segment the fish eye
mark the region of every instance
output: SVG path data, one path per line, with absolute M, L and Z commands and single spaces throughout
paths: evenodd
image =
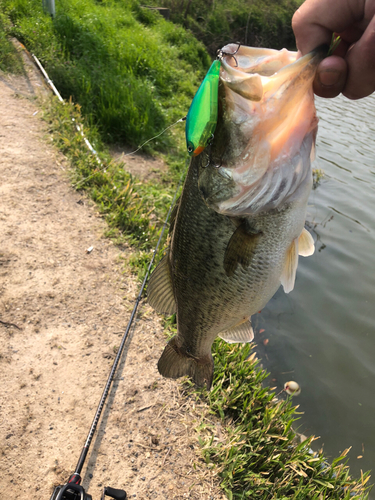
M 187 145 L 187 150 L 190 155 L 194 152 L 195 148 L 193 143 L 190 140 Z

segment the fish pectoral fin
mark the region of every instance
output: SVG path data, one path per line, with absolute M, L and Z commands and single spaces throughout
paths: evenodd
M 210 388 L 212 384 L 214 365 L 211 353 L 200 358 L 196 358 L 188 355 L 181 351 L 176 342 L 176 336 L 169 341 L 158 362 L 158 371 L 162 376 L 175 379 L 186 375 L 191 377 L 197 386 L 202 387 Z
M 283 270 L 281 277 L 281 283 L 284 289 L 285 293 L 288 293 L 293 290 L 295 282 L 296 272 L 298 264 L 298 239 L 296 238 L 292 243 L 288 249 L 286 258 Z
M 301 234 L 298 239 L 298 254 L 304 257 L 306 257 L 310 256 L 314 253 L 315 249 L 314 241 L 310 233 L 304 228 Z
M 250 318 L 246 318 L 244 321 L 225 331 L 220 333 L 219 337 L 228 343 L 247 343 L 251 342 L 254 338 L 254 333 L 252 327 Z
M 247 268 L 250 264 L 252 256 L 262 233 L 253 231 L 244 220 L 234 232 L 227 246 L 224 257 L 224 268 L 227 275 L 229 277 L 233 276 L 237 268 L 238 264 L 241 264 L 243 268 Z
M 174 296 L 172 280 L 168 259 L 168 253 L 162 259 L 151 275 L 147 289 L 148 302 L 157 312 L 171 315 L 176 312 L 176 304 Z

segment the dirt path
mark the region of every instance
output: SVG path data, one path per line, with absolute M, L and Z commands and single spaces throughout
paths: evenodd
M 63 158 L 52 148 L 45 124 L 40 119 L 33 93 L 43 85 L 36 75 L 29 73 L 29 79 L 0 76 L 0 373 L 2 384 L 0 396 L 0 498 L 48 500 L 54 485 L 64 483 L 76 465 L 118 345 L 132 309 L 139 285 L 124 268 L 119 250 L 103 237 L 105 224 L 89 201 L 70 187 Z M 193 426 L 202 411 L 180 393 L 179 384 L 159 377 L 156 365 L 165 341 L 159 319 L 147 305 L 141 306 L 133 333 L 110 394 L 111 410 L 106 409 L 89 457 L 88 468 L 83 470 L 83 487 L 97 500 L 104 485 L 127 489 L 129 499 L 163 498 L 172 499 L 223 499 L 217 480 L 201 460 Z M 95 250 L 86 253 L 92 245 Z

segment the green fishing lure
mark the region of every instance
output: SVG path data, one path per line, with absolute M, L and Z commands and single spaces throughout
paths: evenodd
M 216 59 L 212 64 L 194 97 L 186 118 L 186 130 L 185 128 L 187 148 L 189 155 L 196 156 L 200 154 L 206 147 L 215 130 L 218 117 L 218 90 L 221 61 Z

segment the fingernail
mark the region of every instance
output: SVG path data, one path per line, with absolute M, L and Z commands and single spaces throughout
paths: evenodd
M 336 85 L 339 83 L 341 76 L 341 72 L 340 72 L 336 70 L 325 70 L 320 72 L 319 72 L 318 76 L 320 82 L 322 86 L 327 87 L 331 87 Z

